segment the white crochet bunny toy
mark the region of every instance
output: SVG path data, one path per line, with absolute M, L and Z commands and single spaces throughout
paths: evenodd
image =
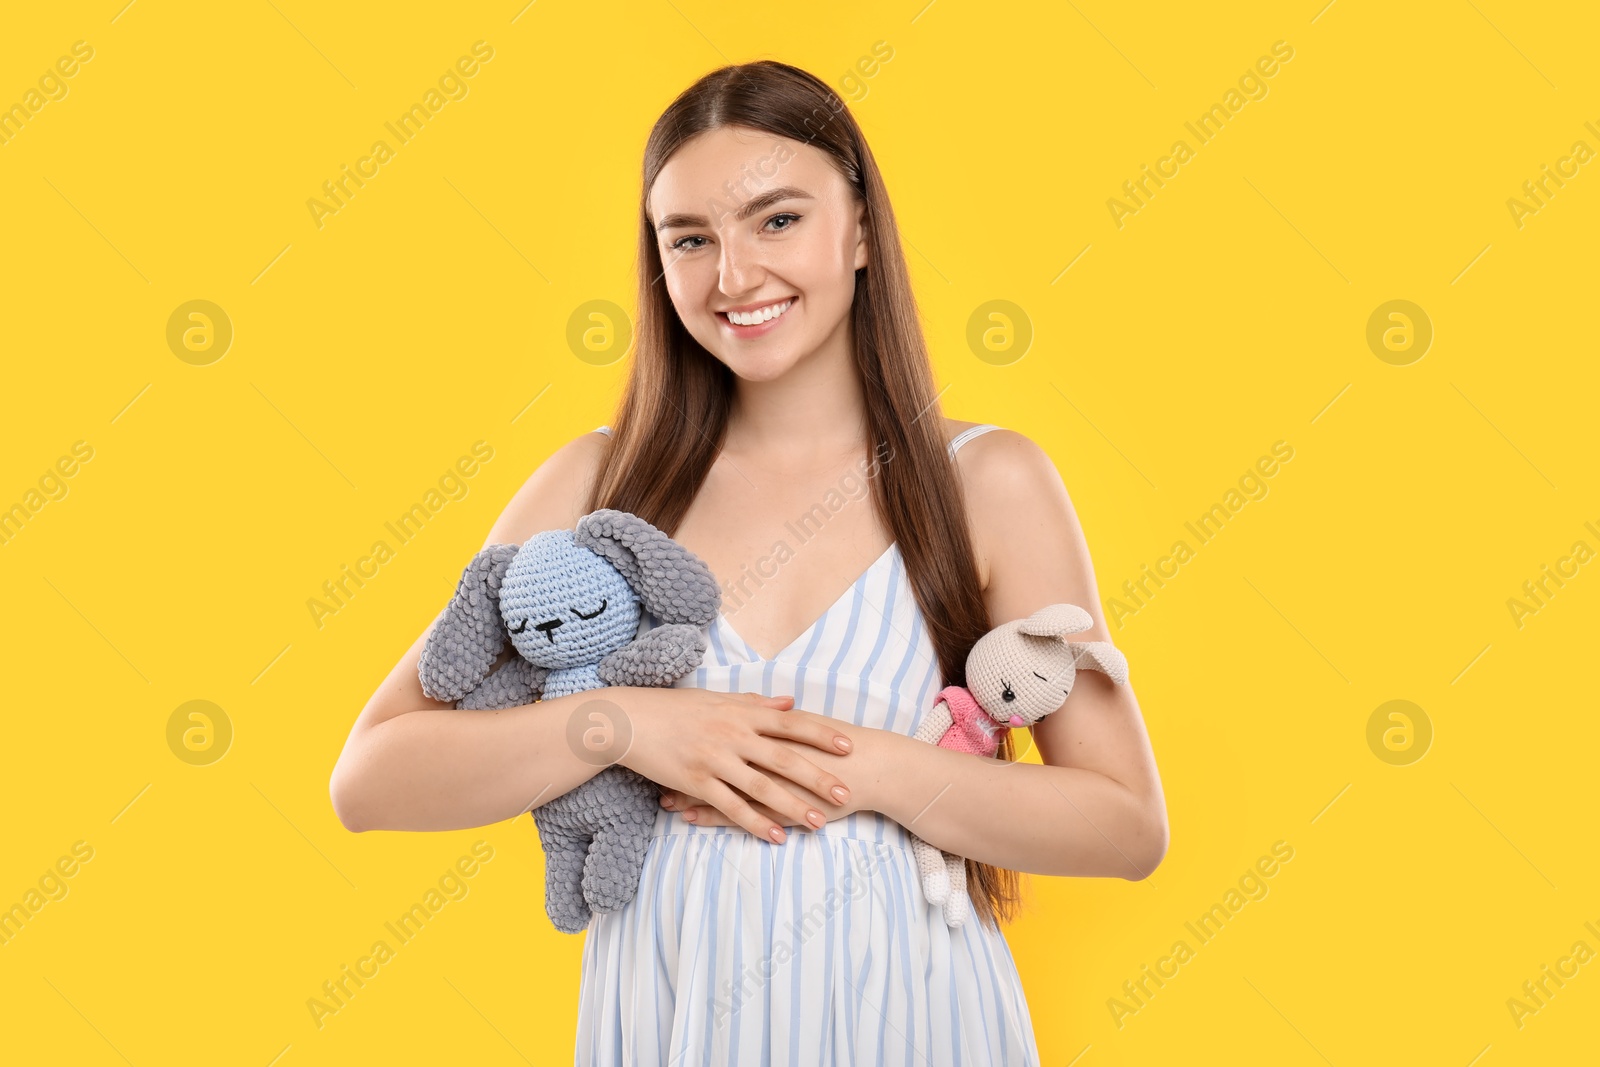
M 1000 625 L 976 641 L 965 663 L 968 687 L 950 686 L 940 692 L 935 705 L 919 725 L 914 738 L 952 750 L 994 757 L 999 748 L 999 732 L 1008 728 L 1029 726 L 1061 707 L 1072 690 L 1078 668 L 1099 669 L 1118 685 L 1128 681 L 1125 656 L 1107 641 L 1065 642 L 1063 636 L 1092 628 L 1094 622 L 1088 612 L 1073 604 L 1048 605 L 1026 618 Z M 922 878 L 926 900 L 942 907 L 947 926 L 956 927 L 965 923 L 970 907 L 964 858 L 942 852 L 913 835 L 913 848 Z

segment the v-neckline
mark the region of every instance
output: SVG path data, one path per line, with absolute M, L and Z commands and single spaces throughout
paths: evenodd
M 725 633 L 737 641 L 753 661 L 765 663 L 778 661 L 786 653 L 810 638 L 813 634 L 878 568 L 897 548 L 897 542 L 892 541 L 879 557 L 867 566 L 856 579 L 833 600 L 826 609 L 798 635 L 770 656 L 763 655 L 757 650 L 737 631 L 724 613 L 719 612 L 716 620 Z

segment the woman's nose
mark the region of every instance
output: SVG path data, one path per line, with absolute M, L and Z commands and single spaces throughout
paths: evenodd
M 752 293 L 762 280 L 759 254 L 756 250 L 743 248 L 736 238 L 723 242 L 719 267 L 720 288 L 726 297 L 733 299 Z

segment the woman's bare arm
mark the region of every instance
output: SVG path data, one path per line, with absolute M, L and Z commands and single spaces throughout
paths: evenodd
M 567 720 L 575 709 L 590 699 L 619 696 L 615 691 L 597 691 L 496 711 L 464 711 L 424 696 L 416 668 L 428 633 L 424 630 L 370 698 L 356 720 L 330 778 L 330 793 L 338 818 L 349 829 L 447 830 L 480 826 L 507 819 L 581 784 L 604 768 L 581 759 L 567 744 Z M 573 527 L 582 513 L 604 443 L 602 435 L 589 432 L 555 451 L 518 491 L 489 532 L 485 544 L 522 543 L 539 531 Z
M 832 805 L 814 796 L 806 797 L 831 821 L 859 808 L 880 811 L 944 851 L 1014 870 L 1056 876 L 1147 877 L 1163 859 L 1169 841 L 1165 802 L 1155 761 L 1131 684 L 1117 686 L 1096 670 L 1081 670 L 1065 705 L 1031 728 L 1043 764 L 986 760 L 943 749 L 894 731 L 838 723 L 855 742 L 849 771 L 856 786 L 852 805 Z M 1109 640 L 1084 536 L 1066 490 L 1049 457 L 1023 435 L 999 429 L 974 440 L 957 454 L 986 583 L 985 602 L 996 625 L 1020 618 L 1052 603 L 1074 603 L 1088 611 L 1096 624 L 1072 640 Z M 670 790 L 665 799 L 703 826 L 732 825 L 726 815 L 692 795 Z M 817 756 L 824 770 L 833 770 L 838 757 Z
M 1096 670 L 1079 670 L 1075 686 L 1062 707 L 1030 728 L 1043 765 L 979 760 L 900 737 L 873 737 L 860 754 L 881 748 L 891 772 L 883 811 L 938 848 L 983 862 L 1041 874 L 1120 877 L 1135 881 L 1148 876 L 1165 856 L 1169 833 L 1163 792 L 1153 752 L 1131 684 L 1116 685 Z M 998 429 L 971 441 L 958 456 L 987 584 L 984 597 L 995 625 L 1020 618 L 1052 603 L 1073 603 L 1090 613 L 1095 625 L 1070 640 L 1112 640 L 1100 605 L 1088 547 L 1065 486 L 1048 455 L 1024 435 Z M 879 762 L 869 754 L 864 769 Z

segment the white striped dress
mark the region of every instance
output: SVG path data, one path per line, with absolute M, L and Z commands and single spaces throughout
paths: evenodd
M 584 934 L 575 1067 L 797 1067 L 898 1064 L 914 1067 L 1033 1065 L 1039 1062 L 1028 1006 L 1006 940 L 973 915 L 953 930 L 923 895 L 908 830 L 877 812 L 861 811 L 819 829 L 789 826 L 783 846 L 758 838 L 741 827 L 699 827 L 662 808 L 634 900 L 617 912 L 595 914 Z M 944 683 L 897 545 L 892 544 L 809 628 L 771 659 L 763 659 L 722 616 L 711 625 L 706 659 L 677 686 L 792 695 L 798 708 L 912 736 Z M 970 426 L 951 442 L 951 455 L 966 440 L 995 426 Z M 646 613 L 641 633 L 655 622 Z

